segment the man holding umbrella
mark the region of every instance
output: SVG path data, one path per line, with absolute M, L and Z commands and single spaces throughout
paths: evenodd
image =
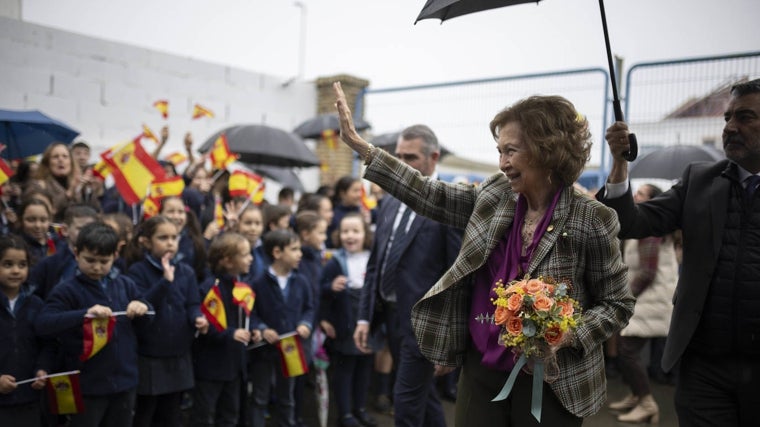
M 626 123 L 616 122 L 607 130 L 606 138 L 613 156 L 613 165 L 605 188 L 596 197 L 617 211 L 621 225 L 619 236 L 625 239 L 638 239 L 650 236 L 662 236 L 681 228 L 684 238 L 682 272 L 675 292 L 673 313 L 662 361 L 664 371 L 670 371 L 680 362 L 675 403 L 680 426 L 736 426 L 757 425 L 756 409 L 760 403 L 760 324 L 757 314 L 760 310 L 760 196 L 756 190 L 760 181 L 760 78 L 732 86 L 730 100 L 724 114 L 723 146 L 727 159 L 711 163 L 695 163 L 686 168 L 679 183 L 663 194 L 647 202 L 634 205 L 628 180 L 628 166 L 622 155 L 628 148 Z

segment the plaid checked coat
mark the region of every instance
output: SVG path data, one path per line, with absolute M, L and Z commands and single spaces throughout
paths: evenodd
M 568 280 L 574 285 L 570 296 L 578 300 L 583 310 L 583 320 L 576 332 L 573 344 L 556 352 L 561 376 L 550 386 L 564 406 L 576 416 L 585 417 L 595 414 L 606 401 L 606 384 L 602 347 L 603 342 L 626 325 L 632 313 L 635 300 L 627 286 L 627 269 L 622 262 L 618 238 L 619 224 L 615 212 L 568 186 L 563 192 L 554 211 L 550 225 L 533 254 L 528 273 L 533 277 L 542 276 Z M 515 214 L 517 199 L 506 176 L 498 174 L 487 179 L 478 187 L 450 184 L 426 178 L 382 150 L 377 150 L 364 175 L 423 216 L 465 230 L 460 252 L 453 265 L 413 308 L 412 321 L 421 353 L 436 365 L 461 366 L 470 341 L 468 325 L 473 274 L 484 264 L 493 249 L 509 230 Z

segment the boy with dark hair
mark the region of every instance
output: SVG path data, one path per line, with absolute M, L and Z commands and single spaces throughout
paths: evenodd
M 73 279 L 76 269 L 73 248 L 80 231 L 84 226 L 97 220 L 99 215 L 96 210 L 90 206 L 84 205 L 71 205 L 65 209 L 61 233 L 65 239 L 65 243 L 59 244 L 56 253 L 42 259 L 30 270 L 29 279 L 30 286 L 34 287 L 33 292 L 43 300 L 49 295 L 55 285 Z
M 251 408 L 253 427 L 263 427 L 265 423 L 265 412 L 269 401 L 270 385 L 268 379 L 275 373 L 276 415 L 279 425 L 295 425 L 294 378 L 285 376 L 280 367 L 279 351 L 275 345 L 280 341 L 279 335 L 295 331 L 302 341 L 308 339 L 313 329 L 314 310 L 309 285 L 305 278 L 296 271 L 302 257 L 300 239 L 295 233 L 289 230 L 274 230 L 264 234 L 263 243 L 265 251 L 272 259 L 272 263 L 265 274 L 261 275 L 252 285 L 257 298 L 251 318 L 252 329 L 260 332 L 264 339 L 270 344 L 254 350 L 251 354 L 252 359 L 251 370 L 253 381 L 253 404 Z
M 112 227 L 100 222 L 95 222 L 82 227 L 76 241 L 74 253 L 78 268 L 75 277 L 54 287 L 37 319 L 36 328 L 39 335 L 46 337 L 56 336 L 61 344 L 61 363 L 65 370 L 80 370 L 80 386 L 86 411 L 72 416 L 70 426 L 98 426 L 107 419 L 110 426 L 131 427 L 136 386 L 138 382 L 137 341 L 131 319 L 145 315 L 153 305 L 147 301 L 158 301 L 166 295 L 169 286 L 156 286 L 142 299 L 134 280 L 111 269 L 117 250 L 119 239 Z M 92 328 L 92 341 L 85 342 L 83 329 Z

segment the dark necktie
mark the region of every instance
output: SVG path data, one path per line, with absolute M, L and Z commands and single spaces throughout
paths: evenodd
M 396 288 L 397 266 L 403 251 L 408 234 L 407 231 L 407 224 L 411 213 L 411 209 L 407 207 L 402 214 L 400 221 L 393 235 L 392 241 L 390 242 L 391 246 L 386 255 L 381 280 L 381 285 L 383 296 L 388 297 L 395 294 Z
M 756 175 L 752 175 L 745 179 L 746 186 L 745 189 L 747 199 L 751 199 L 760 182 L 760 176 Z

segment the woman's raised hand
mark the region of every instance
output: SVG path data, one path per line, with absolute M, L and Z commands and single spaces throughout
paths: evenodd
M 335 82 L 333 85 L 336 97 L 336 106 L 338 111 L 338 115 L 340 123 L 340 137 L 350 148 L 362 155 L 369 151 L 370 147 L 369 143 L 360 137 L 353 122 L 352 114 L 341 86 L 340 82 Z

